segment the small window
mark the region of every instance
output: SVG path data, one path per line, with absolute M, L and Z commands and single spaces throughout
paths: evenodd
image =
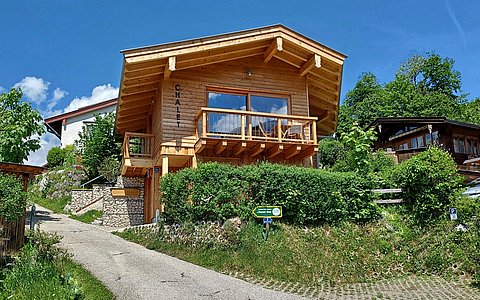
M 432 138 L 434 142 L 438 142 L 439 140 L 439 136 L 438 131 L 434 131 L 433 133 L 432 131 Z
M 401 144 L 399 145 L 397 150 L 407 150 L 408 148 L 408 143 L 403 143 L 405 144 Z
M 416 138 L 417 140 L 417 144 L 419 148 L 423 147 L 425 146 L 423 136 L 420 136 Z
M 465 142 L 466 141 L 462 138 L 460 138 L 459 141 L 459 152 L 462 153 L 466 153 Z
M 285 98 L 279 98 L 275 97 L 265 96 L 251 95 L 251 110 L 256 112 L 260 112 L 278 114 L 288 114 L 288 100 Z
M 418 148 L 417 138 L 413 138 L 413 140 L 412 138 L 410 142 L 411 144 L 411 148 L 414 149 Z
M 426 134 L 425 137 L 426 144 L 429 145 L 432 143 L 432 138 L 431 134 Z

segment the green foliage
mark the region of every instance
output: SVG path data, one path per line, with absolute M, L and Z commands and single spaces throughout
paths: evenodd
M 447 214 L 448 209 L 458 195 L 462 186 L 463 179 L 457 172 L 456 164 L 447 152 L 441 149 L 434 147 L 430 148 L 399 164 L 392 174 L 394 181 L 402 188 L 404 199 L 411 213 L 419 223 L 427 223 Z
M 27 158 L 29 153 L 40 149 L 40 137 L 45 131 L 44 127 L 42 123 L 43 120 L 39 112 L 32 108 L 30 104 L 21 100 L 22 94 L 21 89 L 13 89 L 8 93 L 4 93 L 0 94 L 0 161 L 16 163 L 23 163 Z
M 61 300 L 94 299 L 114 299 L 113 295 L 100 281 L 96 279 L 87 271 L 79 265 L 72 261 L 67 253 L 57 248 L 56 245 L 61 239 L 58 235 L 46 233 L 38 230 L 33 232 L 27 232 L 27 242 L 15 259 L 13 266 L 2 269 L 3 281 L 0 282 L 0 299 L 35 299 L 42 300 L 57 299 Z
M 187 169 L 162 177 L 160 183 L 163 194 L 162 199 L 166 206 L 165 214 L 168 222 L 190 222 L 223 220 L 238 216 L 244 220 L 252 218 L 252 209 L 258 205 L 283 205 L 283 220 L 295 224 L 313 224 L 332 223 L 348 220 L 356 222 L 364 222 L 374 219 L 378 216 L 377 207 L 372 201 L 373 194 L 368 191 L 374 186 L 374 181 L 369 178 L 363 178 L 353 173 L 337 173 L 313 169 L 264 163 L 256 165 L 248 165 L 237 167 L 229 165 L 214 163 L 201 164 L 197 169 Z
M 469 123 L 480 125 L 480 98 L 476 98 L 476 99 L 466 104 L 463 109 L 463 120 Z
M 66 167 L 71 167 L 77 164 L 78 164 L 78 158 L 77 160 L 78 154 L 78 152 L 75 146 L 73 145 L 67 145 L 63 150 L 65 159 L 64 160 L 64 164 L 62 164 Z
M 382 86 L 373 73 L 366 73 L 361 76 L 353 90 L 349 91 L 346 96 L 344 102 L 339 111 L 339 123 L 338 132 L 348 131 L 351 125 L 356 122 L 363 128 L 367 126 L 377 118 L 381 117 L 436 116 L 444 116 L 450 119 L 465 121 L 475 121 L 475 109 L 472 103 L 471 113 L 465 113 L 466 108 L 471 108 L 465 101 L 465 96 L 457 94 L 461 91 L 461 80 L 460 73 L 453 69 L 454 60 L 447 58 L 443 58 L 433 53 L 428 53 L 424 56 L 416 55 L 409 58 L 398 70 L 394 80 Z
M 346 132 L 341 136 L 341 140 L 347 150 L 346 154 L 345 165 L 347 170 L 356 171 L 363 171 L 367 170 L 370 166 L 370 157 L 372 149 L 372 145 L 376 138 L 376 131 L 372 128 L 366 131 L 361 128 L 355 123 L 353 123 L 348 132 Z
M 47 157 L 47 161 L 49 168 L 53 168 L 58 167 L 63 165 L 65 160 L 65 152 L 59 147 L 52 147 L 48 152 Z
M 77 163 L 77 151 L 75 145 L 68 145 L 64 148 L 54 147 L 50 149 L 47 155 L 47 161 L 49 168 L 67 167 L 71 167 Z
M 318 153 L 317 157 L 319 165 L 325 168 L 330 168 L 334 166 L 338 161 L 345 158 L 345 148 L 342 142 L 333 138 L 326 138 L 319 141 L 319 146 Z
M 25 210 L 26 206 L 26 196 L 23 190 L 22 184 L 19 178 L 15 177 L 16 176 L 1 174 L 0 172 L 0 217 L 4 218 L 8 221 L 15 221 L 24 215 Z
M 31 192 L 41 198 L 56 199 L 61 198 L 65 196 L 69 196 L 71 190 L 80 186 L 82 181 L 86 179 L 85 171 L 69 167 L 57 167 L 57 168 L 46 173 L 36 176 L 34 181 L 30 188 Z
M 323 225 L 319 227 L 292 226 L 274 222 L 269 240 L 264 242 L 262 235 L 262 225 L 252 222 L 243 226 L 238 236 L 239 242 L 226 246 L 193 247 L 189 244 L 170 242 L 149 231 L 128 231 L 118 234 L 124 238 L 190 262 L 225 273 L 242 273 L 247 278 L 264 279 L 315 286 L 329 284 L 338 286 L 346 283 L 367 282 L 414 274 L 418 276 L 433 275 L 449 278 L 456 276 L 464 278 L 472 277 L 472 283 L 478 283 L 480 272 L 480 238 L 478 229 L 465 232 L 457 232 L 454 228 L 456 224 L 452 222 L 442 222 L 430 227 L 419 227 L 409 222 L 398 212 L 383 211 L 383 219 L 376 222 L 360 225 L 344 222 L 334 225 Z
M 64 209 L 67 204 L 71 202 L 71 196 L 69 195 L 64 196 L 57 198 L 45 198 L 38 194 L 39 193 L 30 192 L 28 193 L 29 197 L 29 201 L 33 203 L 39 204 L 39 205 L 48 209 L 56 213 L 64 213 Z
M 98 168 L 98 170 L 99 174 L 103 176 L 108 182 L 115 182 L 117 178 L 120 174 L 120 170 L 121 164 L 117 157 L 106 157 L 102 162 Z
M 95 115 L 95 124 L 89 132 L 85 131 L 79 134 L 80 139 L 76 142 L 82 154 L 82 163 L 85 167 L 90 180 L 99 175 L 99 167 L 106 158 L 112 157 L 119 160 L 120 156 L 120 147 L 115 140 L 114 131 L 115 113 L 109 113 L 102 116 L 99 115 Z

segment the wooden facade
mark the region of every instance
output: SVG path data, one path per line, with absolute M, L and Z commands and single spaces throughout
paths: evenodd
M 387 149 L 395 152 L 399 162 L 406 160 L 415 154 L 425 150 L 431 144 L 435 144 L 443 148 L 451 154 L 461 172 L 465 174 L 479 172 L 477 176 L 480 176 L 480 171 L 471 166 L 467 166 L 466 162 L 480 156 L 480 126 L 472 124 L 449 120 L 443 117 L 416 117 L 414 118 L 380 118 L 373 122 L 370 126 L 375 128 L 378 134 L 378 138 L 374 145 L 374 149 Z
M 195 167 L 198 161 L 216 161 L 241 164 L 264 160 L 291 164 L 310 165 L 317 150 L 317 136 L 328 135 L 336 130 L 343 63 L 346 56 L 314 41 L 281 25 L 261 28 L 180 42 L 123 51 L 124 61 L 117 110 L 116 131 L 124 137 L 122 176 L 146 176 L 145 220 L 149 220 L 157 206 L 153 200 L 158 197 L 158 178 L 163 174 L 187 167 Z M 236 97 L 246 102 L 242 107 L 233 109 L 211 105 L 210 100 L 219 95 L 223 97 Z M 269 99 L 284 101 L 285 105 L 266 111 L 257 111 L 252 103 Z

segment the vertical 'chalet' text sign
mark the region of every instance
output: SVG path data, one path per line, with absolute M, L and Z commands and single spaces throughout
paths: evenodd
M 181 92 L 180 94 L 181 88 L 180 84 L 176 84 L 175 87 L 175 97 L 176 117 L 177 127 L 180 127 L 180 100 Z

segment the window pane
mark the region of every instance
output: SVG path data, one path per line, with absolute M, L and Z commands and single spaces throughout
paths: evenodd
M 454 138 L 454 151 L 455 153 L 459 153 L 459 147 L 458 138 Z
M 251 95 L 251 109 L 252 111 L 268 113 L 281 114 L 288 114 L 288 100 L 285 98 L 281 98 L 261 96 Z
M 242 110 L 246 110 L 247 95 L 221 94 L 223 93 L 208 92 L 208 107 L 217 108 L 229 109 Z
M 414 137 L 411 141 L 411 148 L 412 148 L 414 149 L 418 147 L 417 143 L 417 139 L 415 138 Z
M 427 134 L 425 135 L 426 143 L 427 145 L 431 144 L 431 134 Z
M 417 141 L 418 147 L 424 147 L 424 143 L 423 136 L 419 136 L 418 138 L 417 136 Z
M 439 140 L 438 131 L 434 131 L 432 134 L 432 137 L 433 141 L 438 142 Z
M 208 118 L 208 129 L 210 133 L 240 134 L 241 130 L 241 119 L 240 115 L 233 114 L 217 113 L 209 113 Z M 247 96 L 243 95 L 225 94 L 212 92 L 208 92 L 208 106 L 214 108 L 241 110 L 246 111 Z

